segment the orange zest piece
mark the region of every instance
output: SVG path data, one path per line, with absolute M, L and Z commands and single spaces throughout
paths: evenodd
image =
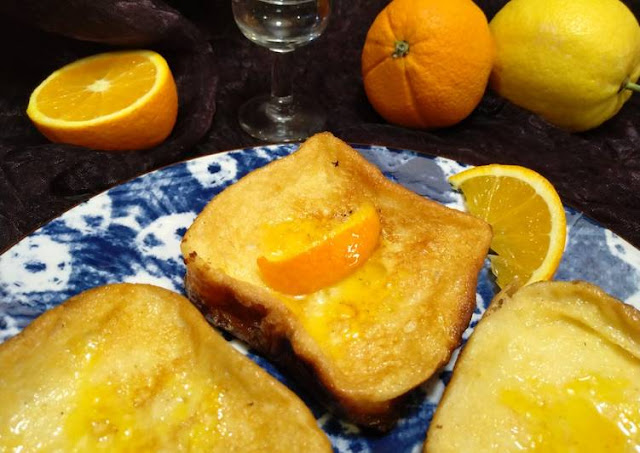
M 308 241 L 296 241 L 294 237 L 292 242 L 296 243 L 293 247 L 283 244 L 286 250 L 280 248 L 258 258 L 257 263 L 263 279 L 271 288 L 283 293 L 293 295 L 308 294 L 336 283 L 352 273 L 366 262 L 378 245 L 381 229 L 380 219 L 373 204 L 365 202 L 343 222 L 336 225 L 322 235 L 322 222 L 315 222 L 315 228 L 321 231 L 313 238 L 309 231 L 303 231 L 301 235 L 300 230 L 313 230 L 308 228 L 309 222 L 299 221 L 283 228 L 298 228 L 298 232 L 292 235 L 306 236 Z M 285 234 L 279 239 L 281 243 L 289 240 Z
M 564 209 L 560 198 L 551 183 L 541 175 L 530 169 L 521 166 L 493 164 L 471 168 L 449 178 L 449 182 L 464 195 L 467 208 L 472 214 L 488 222 L 493 230 L 493 238 L 490 246 L 493 253 L 490 257 L 492 270 L 501 289 L 512 283 L 522 285 L 552 278 L 560 262 L 566 242 L 566 221 Z
M 176 122 L 178 106 L 177 88 L 168 64 L 163 57 L 155 52 L 146 50 L 131 50 L 98 54 L 71 63 L 54 72 L 35 89 L 30 97 L 27 114 L 38 129 L 51 141 L 65 143 L 106 150 L 128 150 L 149 148 L 162 142 L 171 132 Z

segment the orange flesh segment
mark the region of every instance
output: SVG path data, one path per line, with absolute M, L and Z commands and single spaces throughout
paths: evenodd
M 450 180 L 464 195 L 467 208 L 470 212 L 486 221 L 492 226 L 493 234 L 491 249 L 495 254 L 490 256 L 492 270 L 500 287 L 504 288 L 517 279 L 520 284 L 551 278 L 557 268 L 561 258 L 566 238 L 566 222 L 561 201 L 552 185 L 541 176 L 530 169 L 522 167 L 493 164 L 481 167 L 476 167 L 453 176 Z
M 286 245 L 287 235 L 282 235 L 279 239 L 283 244 L 277 249 L 258 258 L 257 263 L 263 279 L 269 287 L 284 294 L 297 295 L 311 293 L 336 283 L 352 273 L 366 262 L 378 245 L 381 229 L 380 219 L 374 206 L 367 202 L 345 220 L 322 235 L 322 229 L 327 227 L 327 223 L 320 220 L 289 222 L 274 226 L 276 231 L 291 231 L 292 244 Z M 308 239 L 304 245 L 304 237 Z
M 479 177 L 463 185 L 464 191 L 486 199 L 479 203 L 475 200 L 468 200 L 470 213 L 482 211 L 491 225 L 495 234 L 490 247 L 498 255 L 491 257 L 492 266 L 501 288 L 516 277 L 528 281 L 534 271 L 540 267 L 546 256 L 544 252 L 549 248 L 551 219 L 550 214 L 542 198 L 536 195 L 535 191 L 524 182 L 513 178 L 493 177 L 493 183 Z M 508 192 L 510 196 L 493 197 L 494 191 L 499 187 L 503 193 Z M 491 190 L 479 189 L 483 185 Z M 475 183 L 477 188 L 468 187 Z
M 135 102 L 152 89 L 156 81 L 156 65 L 145 56 L 128 54 L 93 60 L 78 66 L 69 68 L 45 85 L 38 95 L 38 109 L 49 118 L 70 121 L 84 121 L 111 114 L 122 110 Z

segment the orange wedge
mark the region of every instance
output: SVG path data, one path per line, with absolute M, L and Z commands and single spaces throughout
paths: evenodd
M 566 222 L 564 208 L 556 191 L 550 182 L 535 171 L 519 166 L 493 164 L 472 168 L 452 176 L 449 180 L 453 187 L 463 192 L 468 210 L 473 214 L 485 220 L 492 226 L 493 236 L 491 247 L 494 254 L 490 255 L 492 271 L 496 277 L 498 285 L 503 288 L 513 282 L 524 285 L 533 282 L 552 278 L 560 262 L 566 242 Z
M 176 86 L 168 65 L 164 58 L 155 52 L 144 50 L 134 50 L 99 54 L 76 61 L 54 72 L 32 92 L 27 110 L 27 114 L 39 130 L 52 141 L 105 150 L 125 150 L 149 148 L 162 142 L 170 133 L 176 121 L 178 104 Z
M 271 226 L 266 243 L 270 251 L 257 259 L 257 263 L 263 279 L 268 286 L 282 293 L 295 295 L 311 293 L 340 281 L 365 263 L 377 246 L 381 230 L 380 220 L 373 204 L 365 202 L 344 221 L 337 224 L 316 219 L 306 219 L 287 222 Z M 269 247 L 269 243 L 273 244 L 275 238 L 279 244 L 275 247 Z

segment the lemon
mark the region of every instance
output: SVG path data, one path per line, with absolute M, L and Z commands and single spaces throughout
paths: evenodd
M 156 52 L 145 50 L 130 50 L 98 54 L 78 60 L 59 69 L 46 78 L 32 93 L 26 113 L 39 130 L 52 141 L 78 145 L 97 149 L 118 151 L 149 148 L 162 142 L 171 132 L 176 122 L 178 106 L 177 87 L 166 60 Z
M 630 96 L 640 75 L 640 28 L 636 19 L 629 9 L 618 0 L 510 0 L 489 23 L 496 42 L 496 62 L 490 78 L 491 88 L 515 104 L 538 114 L 553 124 L 572 131 L 582 131 L 596 127 L 616 114 Z
M 566 239 L 566 217 L 561 200 L 552 184 L 540 174 L 530 169 L 521 166 L 493 164 L 471 168 L 448 178 L 453 187 L 463 193 L 467 208 L 470 212 L 488 222 L 493 229 L 493 238 L 490 247 L 493 252 L 490 256 L 491 265 L 498 284 L 502 289 L 514 282 L 521 285 L 552 278 L 557 269 L 564 251 Z

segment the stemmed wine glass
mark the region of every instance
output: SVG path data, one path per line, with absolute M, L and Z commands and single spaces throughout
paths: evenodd
M 304 139 L 323 128 L 326 117 L 319 107 L 301 98 L 294 98 L 292 91 L 292 69 L 290 65 L 290 53 L 298 47 L 307 44 L 321 35 L 326 27 L 331 9 L 331 0 L 232 0 L 232 7 L 235 20 L 242 33 L 249 39 L 255 43 L 268 48 L 275 53 L 271 75 L 271 94 L 259 96 L 248 101 L 240 107 L 239 116 L 240 124 L 245 131 L 254 137 L 267 141 L 279 142 L 296 141 Z

